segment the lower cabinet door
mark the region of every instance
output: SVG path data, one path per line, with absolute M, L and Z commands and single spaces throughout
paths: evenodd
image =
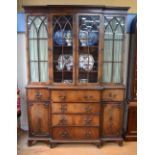
M 49 102 L 30 102 L 28 105 L 29 121 L 29 126 L 30 136 L 35 136 L 44 137 L 49 136 L 49 124 L 48 126 L 49 122 Z
M 52 138 L 58 140 L 95 140 L 99 138 L 99 128 L 97 127 L 53 127 L 52 132 Z
M 122 131 L 123 117 L 123 104 L 121 103 L 115 103 L 111 102 L 113 103 L 103 103 L 103 110 L 102 117 L 103 115 L 102 120 L 103 120 L 102 123 L 103 123 L 102 130 L 102 137 L 120 137 L 122 135 Z

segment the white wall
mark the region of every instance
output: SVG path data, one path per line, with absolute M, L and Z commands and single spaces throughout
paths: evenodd
M 18 33 L 17 36 L 17 77 L 18 87 L 20 90 L 21 107 L 21 128 L 24 130 L 28 130 L 27 115 L 27 109 L 26 98 L 26 94 L 25 87 L 27 83 L 27 76 L 26 59 L 26 40 L 25 33 Z

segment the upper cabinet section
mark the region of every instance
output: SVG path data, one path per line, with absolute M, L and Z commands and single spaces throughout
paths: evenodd
M 57 85 L 102 85 L 123 84 L 124 77 L 123 76 L 125 67 L 124 66 L 124 41 L 126 12 L 127 8 L 118 9 L 114 10 L 101 8 L 76 7 L 75 9 L 70 7 L 66 8 L 58 6 L 54 8 L 49 7 L 37 8 L 26 7 L 27 19 L 27 38 L 28 60 L 28 67 L 29 83 L 41 84 L 42 83 Z

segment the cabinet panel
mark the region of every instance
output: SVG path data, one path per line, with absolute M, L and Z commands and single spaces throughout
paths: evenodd
M 49 90 L 45 89 L 27 89 L 27 94 L 29 102 L 30 101 L 36 101 L 45 100 L 49 100 L 50 96 Z
M 106 103 L 108 104 L 103 104 L 103 112 L 102 114 L 103 124 L 102 128 L 103 126 L 102 136 L 105 137 L 112 137 L 110 136 L 116 137 L 121 136 L 122 132 L 122 126 L 123 120 L 122 122 L 123 116 L 123 107 L 122 103 L 117 104 L 115 103 Z
M 49 103 L 47 102 L 30 102 L 29 104 L 28 102 L 28 107 L 29 119 L 29 123 L 30 135 L 33 136 L 48 136 L 49 134 Z
M 60 114 L 62 115 L 52 115 L 52 126 L 70 125 L 72 125 L 77 126 L 75 125 L 84 126 L 88 126 L 86 125 L 90 126 L 92 125 L 93 126 L 99 126 L 99 115 L 82 115 L 84 114 L 78 115 L 66 115 Z
M 51 96 L 53 102 L 99 102 L 100 100 L 100 92 L 98 91 L 78 91 L 80 90 L 76 91 L 62 91 L 58 90 L 60 91 L 52 91 Z
M 53 139 L 62 140 L 81 140 L 98 139 L 99 137 L 99 130 L 98 128 L 94 128 L 90 127 L 92 128 L 88 127 L 90 128 L 84 127 L 62 127 L 64 128 L 60 127 L 55 127 L 54 129 L 53 127 L 52 134 Z
M 99 113 L 100 109 L 100 103 L 53 103 L 51 104 L 52 108 L 52 113 L 87 113 L 91 114 L 95 113 Z

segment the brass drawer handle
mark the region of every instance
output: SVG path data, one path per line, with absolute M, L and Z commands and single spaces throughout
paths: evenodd
M 83 97 L 88 100 L 93 99 L 93 96 L 89 95 L 91 96 L 88 95 Z
M 39 99 L 40 99 L 42 95 L 38 90 L 35 94 L 36 98 Z
M 92 106 L 88 105 L 85 107 L 86 112 L 91 112 L 92 110 Z
M 92 136 L 92 132 L 90 131 L 86 131 L 85 136 L 85 138 L 91 138 Z
M 67 110 L 67 104 L 63 104 L 65 103 L 61 104 L 61 105 L 60 109 L 62 113 L 65 113 Z
M 67 125 L 68 123 L 67 124 L 67 119 L 64 117 L 62 117 L 59 121 L 59 125 Z
M 61 132 L 60 135 L 61 137 L 65 138 L 69 138 L 70 137 L 68 132 L 69 131 L 65 130 Z
M 45 102 L 44 104 L 46 108 L 47 107 L 49 106 L 49 102 Z
M 89 117 L 85 118 L 84 122 L 85 120 L 85 125 L 91 125 L 92 123 L 92 118 Z
M 60 98 L 58 99 L 65 100 L 66 96 L 62 95 L 58 96 Z
M 116 98 L 117 95 L 115 94 L 109 93 L 109 97 Z

